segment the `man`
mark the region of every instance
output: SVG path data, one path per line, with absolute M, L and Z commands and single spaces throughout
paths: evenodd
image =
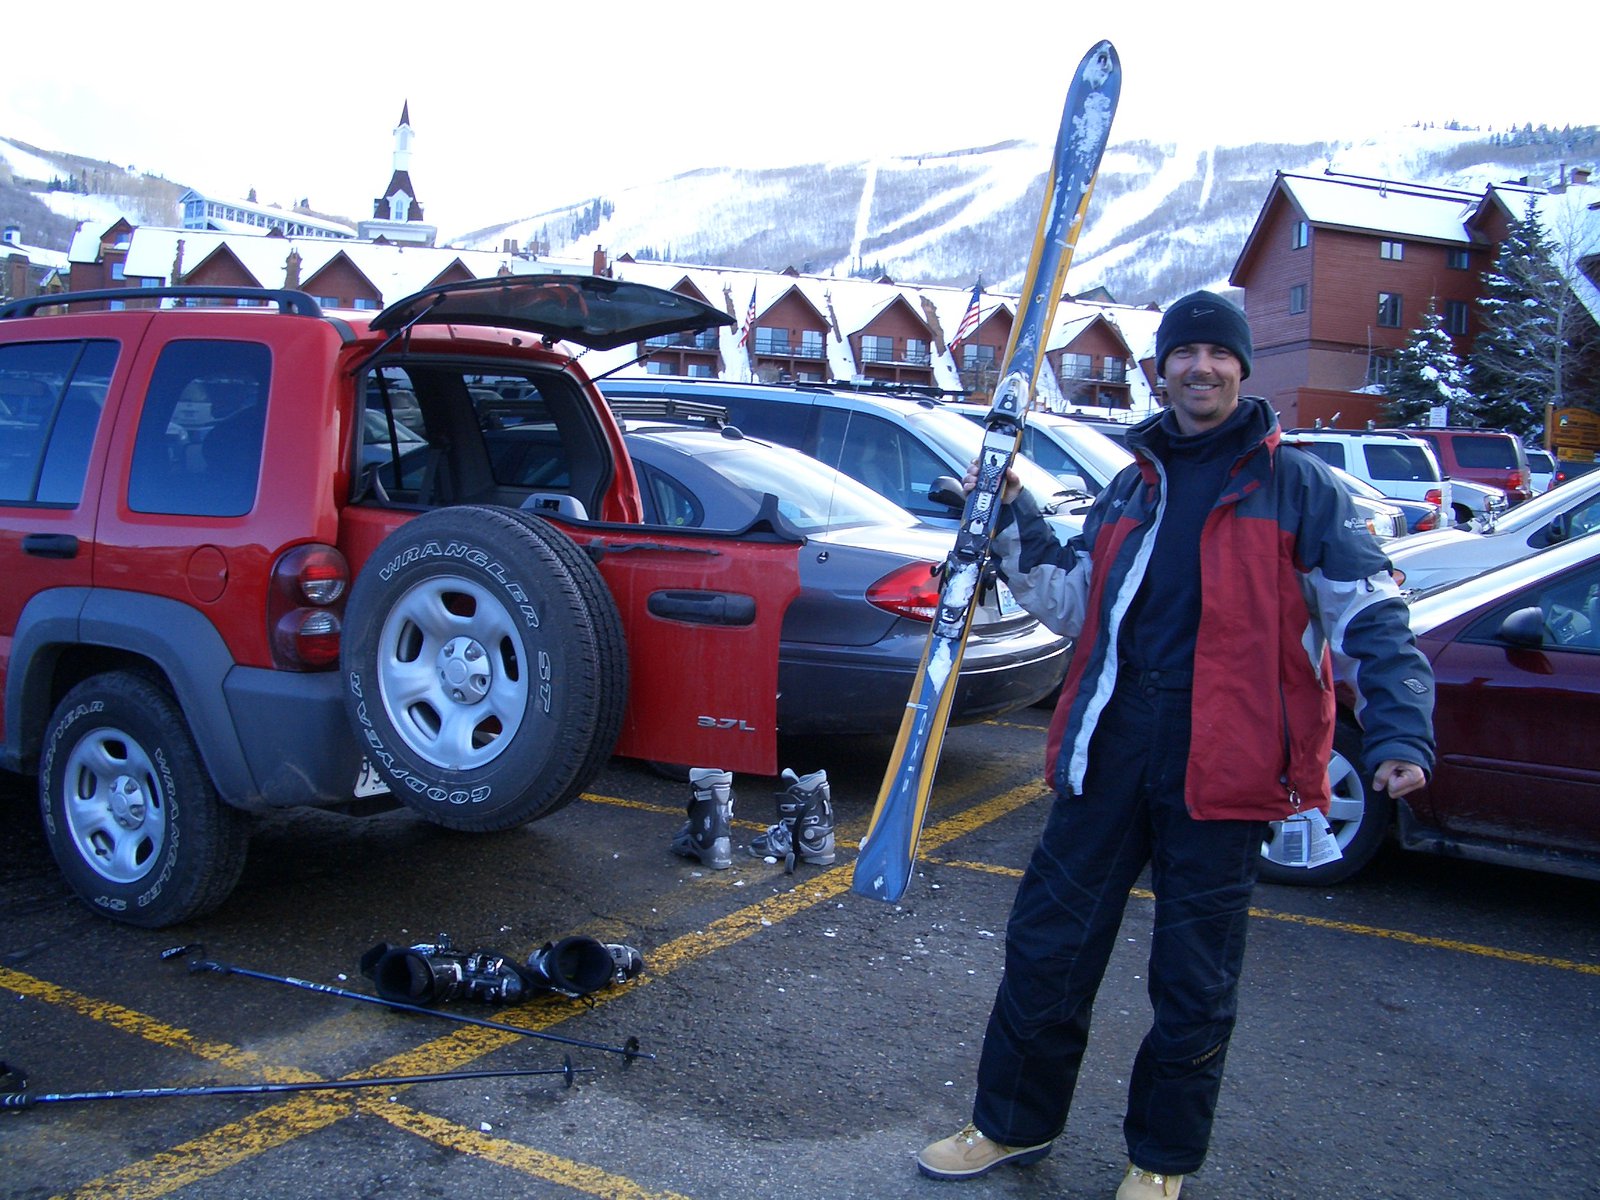
M 1251 894 L 1268 822 L 1326 809 L 1334 713 L 1333 666 L 1354 691 L 1372 786 L 1398 797 L 1423 786 L 1433 762 L 1431 670 L 1411 638 L 1405 609 L 1380 550 L 1321 461 L 1280 444 L 1277 417 L 1264 399 L 1239 397 L 1254 349 L 1244 314 L 1220 296 L 1199 291 L 1171 305 L 1158 327 L 1156 357 L 1168 407 L 1129 432 L 1136 460 L 1103 490 L 1073 543 L 1058 543 L 1031 502 L 1009 478 L 995 551 L 1017 599 L 1051 628 L 1079 639 L 1047 739 L 1047 773 L 1058 794 L 1008 919 L 1005 969 L 985 1034 L 971 1125 L 919 1153 L 920 1171 L 939 1179 L 964 1179 L 1045 1157 L 1065 1123 L 1086 1043 L 1093 1001 L 1118 933 L 1129 890 L 1148 863 L 1156 899 L 1148 984 L 1154 1019 L 1132 1068 L 1124 1127 L 1129 1163 L 1117 1200 L 1173 1198 L 1205 1158 L 1234 1017 Z

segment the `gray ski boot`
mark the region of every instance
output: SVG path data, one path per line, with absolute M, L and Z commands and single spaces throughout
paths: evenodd
M 796 860 L 815 865 L 831 865 L 835 859 L 834 820 L 829 786 L 825 771 L 820 770 L 800 778 L 792 769 L 785 768 L 780 778 L 789 785 L 785 791 L 775 794 L 779 821 L 751 840 L 749 851 L 753 856 L 783 858 L 791 871 Z
M 713 869 L 726 869 L 732 866 L 731 835 L 731 820 L 733 803 L 732 772 L 708 768 L 693 768 L 688 775 L 692 792 L 688 807 L 688 819 L 675 837 L 671 847 L 674 853 L 699 860 L 702 864 Z

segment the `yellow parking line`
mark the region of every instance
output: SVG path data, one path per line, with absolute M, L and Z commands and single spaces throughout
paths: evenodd
M 1309 926 L 1369 937 L 1380 938 L 1499 960 L 1600 976 L 1600 965 L 1556 958 L 1461 941 L 1434 937 L 1405 931 L 1253 907 L 1249 911 L 1254 918 Z M 929 859 L 938 865 L 1021 878 L 1021 869 L 961 860 Z M 1154 900 L 1154 894 L 1146 889 L 1136 888 L 1129 893 L 1136 898 Z
M 363 1099 L 360 1107 L 394 1126 L 441 1147 L 467 1154 L 586 1194 L 611 1200 L 687 1200 L 675 1192 L 644 1189 L 630 1179 L 477 1131 L 407 1106 L 385 1101 Z
M 270 1082 L 315 1082 L 321 1077 L 294 1068 L 274 1066 L 255 1053 L 227 1044 L 196 1039 L 188 1030 L 168 1025 L 154 1018 L 111 1002 L 96 999 L 0 965 L 0 987 L 71 1011 L 156 1044 L 183 1051 L 197 1057 Z

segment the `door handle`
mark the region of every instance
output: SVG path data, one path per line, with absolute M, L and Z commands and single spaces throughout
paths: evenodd
M 697 624 L 736 626 L 747 626 L 754 623 L 756 615 L 756 603 L 754 597 L 742 594 L 711 591 L 679 590 L 664 590 L 651 593 L 647 602 L 648 611 L 656 617 Z
M 70 559 L 77 557 L 79 547 L 79 540 L 75 535 L 65 534 L 26 534 L 22 540 L 22 549 L 25 554 L 43 558 Z

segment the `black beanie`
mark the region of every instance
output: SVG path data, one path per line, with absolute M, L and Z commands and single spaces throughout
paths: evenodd
M 1191 344 L 1207 344 L 1223 346 L 1233 352 L 1242 365 L 1242 378 L 1248 378 L 1251 371 L 1253 347 L 1251 331 L 1243 312 L 1231 302 L 1209 291 L 1196 291 L 1174 302 L 1163 315 L 1156 335 L 1156 370 L 1158 376 L 1164 375 L 1164 363 L 1169 353 L 1176 347 Z

